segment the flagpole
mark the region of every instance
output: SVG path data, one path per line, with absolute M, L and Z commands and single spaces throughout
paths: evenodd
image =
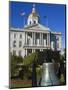
M 24 16 L 24 28 L 25 26 L 25 14 Z
M 24 12 L 20 14 L 22 15 L 20 16 L 23 16 L 23 27 L 25 27 L 25 12 Z
M 48 26 L 48 16 L 47 18 L 47 28 Z
M 43 17 L 46 19 L 46 25 L 48 28 L 48 17 L 46 16 Z

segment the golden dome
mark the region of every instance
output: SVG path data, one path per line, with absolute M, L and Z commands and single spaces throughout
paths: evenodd
M 29 14 L 29 18 L 38 17 L 38 13 L 37 15 L 35 8 L 35 4 L 33 4 L 32 12 L 33 13 Z
M 29 18 L 38 17 L 37 13 L 31 13 L 29 16 Z

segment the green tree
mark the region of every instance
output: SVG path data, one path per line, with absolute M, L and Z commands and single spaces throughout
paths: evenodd
M 60 52 L 58 51 L 53 51 L 52 57 L 55 62 L 59 62 L 60 64 Z
M 35 52 L 29 55 L 24 58 L 23 63 L 25 65 L 31 65 L 33 62 L 34 60 L 37 64 L 38 56 L 38 52 Z
M 11 55 L 10 58 L 10 66 L 11 64 L 10 68 L 11 72 L 11 77 L 12 77 L 18 73 L 19 71 L 19 65 L 17 65 L 22 63 L 23 65 L 23 58 L 21 56 Z

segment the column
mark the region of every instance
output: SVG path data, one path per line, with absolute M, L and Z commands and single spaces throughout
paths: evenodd
M 47 33 L 47 46 L 50 47 L 50 33 Z
M 34 46 L 35 44 L 35 36 L 36 36 L 34 31 Z
M 26 46 L 27 44 L 27 37 L 28 39 L 27 35 L 27 31 L 26 34 Z
M 35 48 L 34 51 L 35 53 Z
M 26 31 L 25 33 L 25 46 L 26 44 Z
M 25 56 L 27 56 L 27 49 L 25 49 Z
M 47 34 L 47 47 L 48 45 L 48 32 Z
M 40 43 L 39 43 L 41 46 L 41 39 L 42 41 L 41 36 L 41 32 L 40 34 Z
M 27 45 L 27 32 L 25 32 L 25 45 Z
M 43 47 L 43 32 L 41 35 L 41 44 Z
M 35 49 L 32 49 L 32 53 L 36 52 L 35 51 Z
M 32 31 L 32 47 L 34 44 L 34 33 Z
M 32 54 L 34 50 L 32 48 Z
M 47 33 L 47 46 L 50 46 L 50 33 Z
M 49 47 L 50 47 L 50 32 L 48 36 L 49 36 L 48 39 L 49 37 Z
M 60 34 L 59 36 L 59 47 L 60 51 L 62 47 L 62 38 Z
M 42 49 L 39 50 L 42 51 Z
M 43 49 L 40 50 L 43 51 Z

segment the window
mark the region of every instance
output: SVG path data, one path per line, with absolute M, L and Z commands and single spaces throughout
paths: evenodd
M 59 48 L 59 43 L 57 41 L 57 48 Z
M 13 43 L 13 47 L 16 47 L 16 41 L 14 39 Z
M 59 36 L 56 36 L 56 40 L 59 41 Z
M 54 41 L 51 41 L 51 47 L 54 51 L 55 46 L 54 48 L 55 44 L 54 46 Z
M 19 47 L 23 46 L 22 45 L 22 41 L 19 41 Z
M 44 39 L 44 46 L 46 46 L 46 39 Z
M 27 45 L 30 45 L 30 39 L 27 39 Z
M 20 38 L 22 38 L 22 34 L 20 34 Z
M 34 24 L 36 24 L 36 21 L 34 21 Z
M 21 56 L 21 49 L 19 52 L 19 56 Z
M 16 33 L 14 33 L 14 38 L 16 38 Z
M 30 24 L 31 26 L 31 22 L 30 20 Z
M 13 55 L 16 55 L 16 50 L 13 50 Z

